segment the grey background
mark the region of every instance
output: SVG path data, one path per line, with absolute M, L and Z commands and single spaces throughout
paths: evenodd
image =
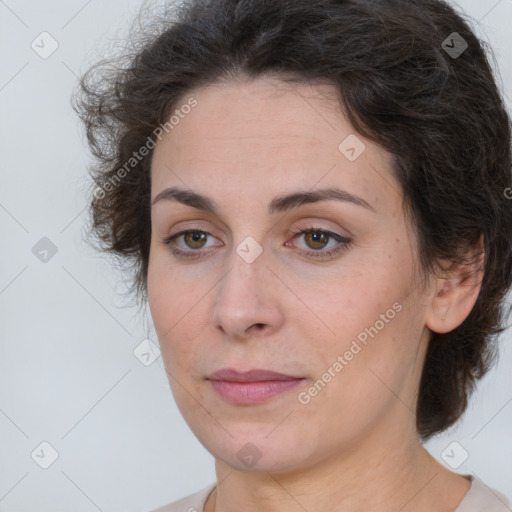
M 138 10 L 141 0 L 79 0 L 61 1 L 0 0 L 0 179 L 0 462 L 0 511 L 147 511 L 207 486 L 215 480 L 213 458 L 193 436 L 175 406 L 160 357 L 147 367 L 132 353 L 146 337 L 156 341 L 151 325 L 146 325 L 133 309 L 124 307 L 120 294 L 126 291 L 123 277 L 114 271 L 108 260 L 83 243 L 89 155 L 80 126 L 69 102 L 77 78 L 117 37 L 122 37 Z M 500 363 L 481 383 L 462 422 L 427 444 L 432 455 L 443 462 L 442 452 L 458 462 L 467 450 L 468 458 L 455 471 L 474 474 L 512 499 L 512 428 L 512 339 L 509 331 L 503 336 Z M 474 18 L 478 34 L 492 44 L 497 56 L 507 102 L 511 105 L 512 72 L 511 49 L 512 0 L 460 0 L 457 4 Z M 30 45 L 45 30 L 58 44 L 57 50 L 44 60 Z M 34 254 L 48 246 L 47 237 L 58 251 L 44 263 Z M 60 454 L 48 469 L 39 467 L 52 457 L 45 440 Z M 45 51 L 52 47 L 50 39 L 45 39 Z

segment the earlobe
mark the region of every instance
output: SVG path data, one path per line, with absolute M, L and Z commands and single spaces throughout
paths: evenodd
M 453 325 L 453 315 L 449 315 L 451 303 L 454 301 L 456 293 L 454 286 L 453 279 L 449 279 L 447 284 L 444 278 L 437 278 L 436 289 L 435 295 L 432 300 L 432 303 L 427 314 L 426 325 L 429 329 L 435 332 L 442 333 L 448 332 L 457 327 Z
M 450 332 L 460 325 L 469 315 L 476 301 L 479 294 L 484 273 L 484 264 L 485 256 L 482 236 L 477 246 L 473 249 L 472 262 L 468 264 L 460 264 L 442 276 L 436 278 L 435 290 L 425 320 L 425 324 L 432 332 L 443 333 Z

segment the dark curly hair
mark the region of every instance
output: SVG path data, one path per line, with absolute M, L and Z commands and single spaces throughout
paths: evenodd
M 471 20 L 442 0 L 189 0 L 177 6 L 167 4 L 162 15 L 142 13 L 138 21 L 147 24 L 130 39 L 134 47 L 118 56 L 98 62 L 85 73 L 74 96 L 74 107 L 85 126 L 89 145 L 96 160 L 90 171 L 96 188 L 90 198 L 90 235 L 132 275 L 130 292 L 144 304 L 147 300 L 147 274 L 151 233 L 150 216 L 151 152 L 165 125 L 194 88 L 243 76 L 251 78 L 274 76 L 289 82 L 325 83 L 335 85 L 339 101 L 357 132 L 381 145 L 393 158 L 393 173 L 402 188 L 405 210 L 418 243 L 420 267 L 425 274 L 439 272 L 441 259 L 467 265 L 464 254 L 483 237 L 485 255 L 483 280 L 477 301 L 467 319 L 451 332 L 431 334 L 418 394 L 416 423 L 422 441 L 452 425 L 464 412 L 476 381 L 488 371 L 497 354 L 496 341 L 509 314 L 504 298 L 512 282 L 512 209 L 504 191 L 512 189 L 511 123 L 486 53 L 494 59 L 491 48 L 471 30 Z

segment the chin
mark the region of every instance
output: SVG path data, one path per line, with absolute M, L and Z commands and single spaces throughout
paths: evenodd
M 193 431 L 206 449 L 216 458 L 239 472 L 258 472 L 263 471 L 273 473 L 287 472 L 297 470 L 312 463 L 312 456 L 315 452 L 313 436 L 306 438 L 305 433 L 293 432 L 290 428 L 249 424 L 239 425 L 227 425 L 227 430 L 231 433 L 232 437 L 224 431 L 219 434 L 219 429 L 204 431 L 200 428 Z

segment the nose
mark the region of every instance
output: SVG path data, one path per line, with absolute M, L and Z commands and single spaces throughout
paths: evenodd
M 279 281 L 265 264 L 264 258 L 260 257 L 251 263 L 244 262 L 238 255 L 234 254 L 231 268 L 220 282 L 218 286 L 212 313 L 212 321 L 215 328 L 221 331 L 223 335 L 234 339 L 241 340 L 256 336 L 265 336 L 273 333 L 281 327 L 284 317 L 281 303 L 279 299 L 280 288 L 278 285 Z

